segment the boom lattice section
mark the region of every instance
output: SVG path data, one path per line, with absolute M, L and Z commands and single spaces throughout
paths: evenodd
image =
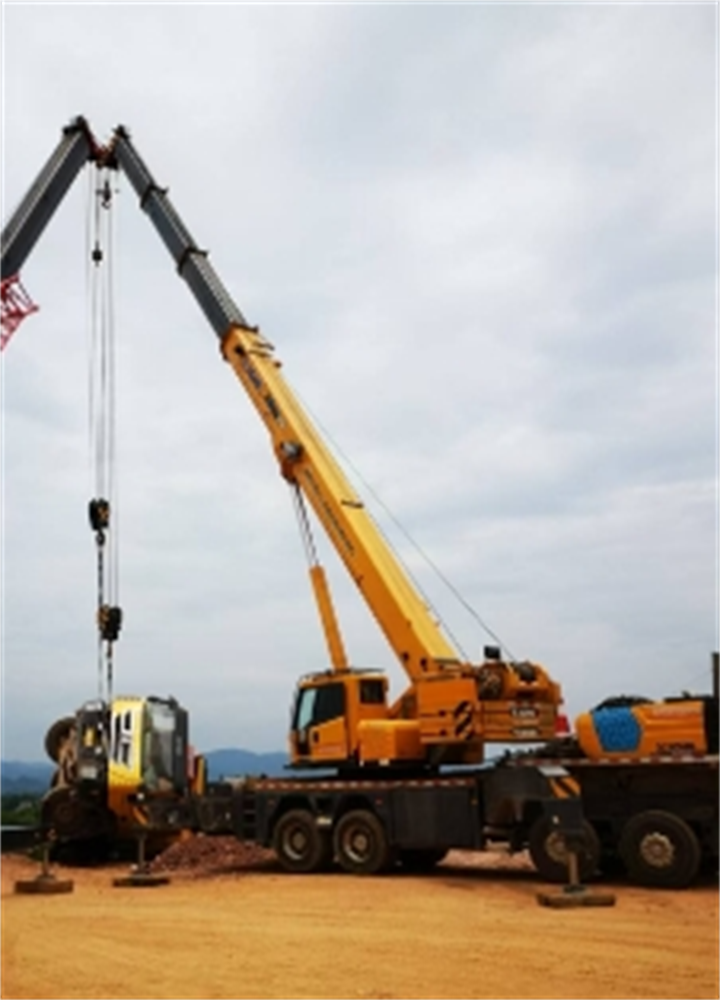
M 20 280 L 17 274 L 2 280 L 0 287 L 0 317 L 1 321 L 0 350 L 3 350 L 19 325 L 27 316 L 37 311 L 39 307 L 34 303 Z

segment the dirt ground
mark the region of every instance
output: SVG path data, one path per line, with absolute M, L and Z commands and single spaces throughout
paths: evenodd
M 36 876 L 38 865 L 21 856 L 2 856 L 2 997 L 7 998 L 424 998 L 718 998 L 718 892 L 713 882 L 682 892 L 651 892 L 619 883 L 610 887 L 618 897 L 614 908 L 558 910 L 538 906 L 535 894 L 544 887 L 523 859 L 452 853 L 432 876 L 401 875 L 366 878 L 335 874 L 292 877 L 279 871 L 271 860 L 256 857 L 248 864 L 235 864 L 229 856 L 220 864 L 197 867 L 168 864 L 173 874 L 169 886 L 135 889 L 112 887 L 112 877 L 128 873 L 127 864 L 99 870 L 52 868 L 57 877 L 74 879 L 74 891 L 68 895 L 40 896 L 15 894 L 15 881 Z

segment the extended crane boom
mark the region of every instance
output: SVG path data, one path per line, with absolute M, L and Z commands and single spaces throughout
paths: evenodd
M 460 666 L 458 657 L 430 617 L 426 606 L 396 562 L 363 505 L 324 444 L 283 377 L 272 347 L 256 328 L 251 327 L 218 276 L 204 251 L 200 250 L 171 203 L 166 190 L 158 186 L 132 144 L 126 129 L 117 129 L 113 153 L 175 261 L 180 276 L 184 278 L 220 340 L 222 352 L 235 371 L 267 427 L 285 479 L 300 486 L 367 601 L 412 680 Z
M 293 489 L 311 562 L 310 575 L 334 669 L 304 678 L 299 685 L 291 734 L 292 759 L 295 764 L 352 766 L 356 764 L 399 763 L 409 766 L 481 760 L 486 742 L 531 742 L 553 736 L 561 697 L 559 687 L 536 664 L 503 662 L 497 649 L 481 664 L 468 663 L 451 647 L 422 598 L 397 561 L 282 374 L 271 344 L 247 320 L 229 293 L 136 150 L 125 127 L 117 127 L 108 146 L 98 146 L 84 118 L 76 118 L 64 131 L 62 140 L 3 232 L 3 326 L 17 272 L 85 161 L 94 160 L 101 167 L 120 168 L 125 173 L 220 342 L 222 354 L 242 384 L 268 430 L 281 472 Z M 303 500 L 307 499 L 384 633 L 408 677 L 410 687 L 390 706 L 387 702 L 387 680 L 376 672 L 352 670 L 348 665 L 324 572 L 315 557 Z M 21 308 L 7 319 L 16 326 Z
M 282 475 L 310 504 L 366 601 L 409 678 L 410 686 L 391 707 L 379 708 L 386 695 L 350 676 L 342 655 L 329 640 L 335 670 L 329 675 L 315 675 L 305 683 L 317 705 L 304 705 L 302 684 L 294 720 L 293 756 L 300 764 L 376 760 L 474 761 L 481 759 L 485 742 L 525 742 L 553 736 L 560 697 L 559 688 L 539 665 L 501 662 L 498 655 L 478 666 L 463 661 L 446 639 L 418 592 L 406 575 L 283 376 L 272 345 L 246 319 L 173 207 L 166 190 L 158 185 L 133 144 L 126 128 L 119 126 L 109 146 L 109 157 L 125 174 L 220 341 L 221 351 L 246 391 L 269 432 Z M 333 632 L 323 584 L 313 580 L 327 634 Z M 318 687 L 335 688 L 335 693 L 317 694 Z

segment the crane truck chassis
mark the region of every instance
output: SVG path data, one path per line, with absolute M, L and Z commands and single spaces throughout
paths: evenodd
M 597 870 L 600 845 L 583 816 L 576 781 L 554 761 L 540 767 L 531 763 L 509 766 L 499 764 L 420 777 L 375 773 L 364 777 L 321 776 L 277 778 L 249 777 L 209 783 L 204 793 L 175 804 L 139 797 L 139 807 L 145 810 L 147 830 L 188 829 L 210 836 L 227 835 L 273 849 L 284 871 L 304 874 L 328 870 L 335 863 L 346 873 L 372 876 L 399 867 L 418 872 L 431 870 L 451 849 L 484 850 L 494 843 L 515 852 L 554 837 L 558 861 L 554 881 L 567 880 L 569 849 L 576 853 L 580 878 L 588 878 Z

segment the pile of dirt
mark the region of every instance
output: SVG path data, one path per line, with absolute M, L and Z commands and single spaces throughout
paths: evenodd
M 153 872 L 174 872 L 198 875 L 265 868 L 273 864 L 275 859 L 273 852 L 252 844 L 243 843 L 231 836 L 221 836 L 211 837 L 197 835 L 179 840 L 153 859 L 149 866 Z

